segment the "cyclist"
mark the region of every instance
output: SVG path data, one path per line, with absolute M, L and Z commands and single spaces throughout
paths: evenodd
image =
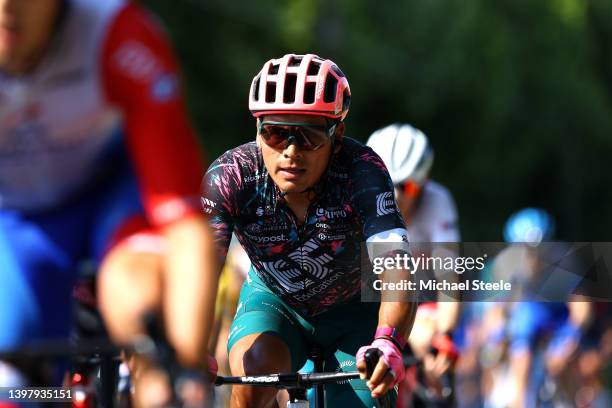
M 252 81 L 248 107 L 256 119 L 257 139 L 226 152 L 211 165 L 204 178 L 202 204 L 209 215 L 223 257 L 233 232 L 248 254 L 252 267 L 242 289 L 236 314 L 229 334 L 228 347 L 231 372 L 235 375 L 296 371 L 305 364 L 311 344 L 316 344 L 326 351 L 325 371 L 365 369 L 363 354 L 370 344 L 384 353 L 366 387 L 361 380 L 326 388 L 326 397 L 331 406 L 374 406 L 372 398 L 383 395 L 402 379 L 404 372 L 400 350 L 412 321 L 412 304 L 407 302 L 360 303 L 361 242 L 392 242 L 397 251 L 406 251 L 406 231 L 392 196 L 393 188 L 383 163 L 372 150 L 343 135 L 351 96 L 347 78 L 335 63 L 312 55 L 288 55 L 268 61 Z M 230 406 L 264 406 L 274 399 L 276 391 L 252 387 L 234 387 Z M 386 251 L 370 245 L 373 256 Z
M 536 208 L 525 208 L 513 214 L 508 220 L 504 228 L 504 240 L 514 244 L 503 251 L 494 259 L 493 272 L 496 276 L 514 280 L 513 293 L 521 293 L 519 301 L 510 304 L 507 327 L 509 342 L 510 369 L 515 388 L 513 406 L 519 407 L 535 405 L 539 382 L 529 381 L 534 364 L 534 354 L 541 339 L 546 338 L 547 345 L 544 357 L 548 372 L 556 377 L 565 369 L 577 350 L 581 337 L 590 324 L 592 317 L 592 305 L 588 302 L 572 301 L 566 302 L 553 302 L 535 301 L 536 289 L 543 290 L 541 272 L 546 271 L 552 275 L 556 272 L 548 270 L 552 266 L 559 268 L 559 272 L 580 270 L 577 260 L 568 255 L 568 248 L 562 243 L 543 245 L 544 242 L 553 238 L 555 223 L 551 215 L 544 210 Z M 567 278 L 562 281 L 550 280 L 549 285 L 572 285 Z M 558 260 L 564 258 L 564 263 L 556 266 Z
M 150 307 L 164 311 L 168 335 L 184 364 L 201 364 L 209 329 L 199 323 L 213 315 L 214 289 L 205 285 L 207 275 L 213 283 L 216 275 L 214 249 L 208 249 L 213 238 L 198 207 L 199 183 L 203 161 L 183 103 L 177 64 L 160 26 L 137 4 L 119 0 L 0 0 L 0 258 L 2 281 L 0 288 L 0 350 L 9 350 L 36 340 L 67 337 L 70 325 L 71 291 L 78 260 L 91 256 L 102 264 L 100 304 L 111 334 L 119 341 L 127 341 L 140 330 L 139 314 Z
M 448 189 L 428 177 L 433 163 L 434 153 L 425 134 L 407 123 L 390 125 L 376 131 L 369 137 L 367 144 L 381 157 L 388 169 L 395 188 L 395 197 L 404 220 L 412 243 L 454 243 L 460 241 L 457 211 L 454 201 Z M 452 338 L 453 331 L 457 326 L 461 303 L 456 299 L 445 299 L 449 301 L 434 303 L 425 303 L 419 306 L 409 342 L 416 355 L 424 360 L 425 381 L 439 390 L 440 378 L 449 371 L 457 355 L 457 349 Z M 438 256 L 442 247 L 432 246 Z M 434 355 L 430 353 L 433 345 L 438 352 Z M 454 278 L 451 274 L 444 279 Z

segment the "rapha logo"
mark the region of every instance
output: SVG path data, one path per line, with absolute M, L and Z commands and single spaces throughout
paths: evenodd
M 385 192 L 377 195 L 376 197 L 376 201 L 377 215 L 380 216 L 391 214 L 396 210 L 395 206 L 395 202 L 393 198 L 392 192 Z

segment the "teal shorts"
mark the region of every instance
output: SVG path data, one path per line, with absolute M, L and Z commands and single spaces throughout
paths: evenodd
M 311 347 L 316 345 L 322 348 L 326 357 L 324 363 L 324 372 L 345 371 L 356 371 L 355 356 L 358 348 L 371 343 L 378 323 L 379 303 L 362 303 L 358 295 L 350 302 L 333 308 L 316 316 L 305 318 L 292 309 L 268 288 L 252 269 L 242 288 L 235 317 L 231 327 L 228 342 L 228 352 L 238 340 L 248 335 L 263 333 L 277 336 L 286 343 L 290 352 L 292 371 L 306 371 L 312 368 L 312 363 L 308 361 L 308 353 Z M 345 384 L 329 384 L 325 386 L 326 402 L 328 406 L 366 407 L 370 408 L 377 406 L 363 380 L 353 380 Z M 392 395 L 392 402 L 394 407 L 396 395 Z

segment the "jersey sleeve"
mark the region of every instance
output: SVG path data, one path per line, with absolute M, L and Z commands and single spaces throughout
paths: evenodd
M 355 157 L 352 168 L 352 201 L 356 207 L 363 226 L 363 235 L 366 240 L 369 255 L 371 259 L 381 255 L 381 251 L 386 253 L 399 250 L 408 252 L 408 234 L 404 223 L 395 201 L 393 186 L 387 170 L 381 159 L 370 148 L 364 148 Z
M 107 99 L 122 111 L 126 136 L 126 143 L 136 171 L 146 213 L 153 225 L 162 226 L 184 217 L 200 213 L 198 200 L 201 176 L 204 169 L 204 161 L 192 127 L 189 123 L 181 87 L 178 67 L 169 45 L 161 29 L 147 12 L 135 4 L 130 3 L 120 10 L 110 25 L 103 42 L 101 60 L 102 82 Z
M 241 185 L 240 182 L 239 164 L 229 151 L 213 162 L 205 174 L 202 182 L 201 193 L 201 203 L 204 213 L 208 216 L 209 222 L 214 234 L 216 243 L 221 259 L 225 259 L 231 239 L 234 226 L 234 219 L 237 214 L 237 188 Z

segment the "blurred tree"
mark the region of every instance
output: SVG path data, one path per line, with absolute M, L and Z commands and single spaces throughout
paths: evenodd
M 211 158 L 236 145 L 254 139 L 255 128 L 246 103 L 250 81 L 266 60 L 288 53 L 313 52 L 335 60 L 347 74 L 353 94 L 352 107 L 347 122 L 348 135 L 364 141 L 372 131 L 391 122 L 407 121 L 424 130 L 431 138 L 437 154 L 432 176 L 450 187 L 457 200 L 465 240 L 501 240 L 501 226 L 509 214 L 520 207 L 535 205 L 550 209 L 558 218 L 560 238 L 571 240 L 607 240 L 612 220 L 612 177 L 609 164 L 612 143 L 612 3 L 605 0 L 497 0 L 427 0 L 374 2 L 349 0 L 260 0 L 256 2 L 228 2 L 220 0 L 149 0 L 145 2 L 165 20 L 178 49 L 187 79 L 190 107 Z

